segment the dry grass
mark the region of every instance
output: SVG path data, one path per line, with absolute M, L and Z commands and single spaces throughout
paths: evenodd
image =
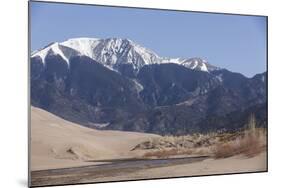
M 213 154 L 215 158 L 225 158 L 230 157 L 236 155 L 242 154 L 248 157 L 252 157 L 260 153 L 265 150 L 266 146 L 266 133 L 264 129 L 257 129 L 259 130 L 253 129 L 255 130 L 249 130 L 245 131 L 243 136 L 242 137 L 238 137 L 234 140 L 225 143 L 221 143 L 213 147 Z
M 258 130 L 256 127 L 256 123 L 255 116 L 252 114 L 249 119 L 249 121 L 247 125 L 247 128 L 242 133 L 233 140 L 222 143 L 214 146 L 213 149 L 213 153 L 215 158 L 223 158 L 230 157 L 236 155 L 242 154 L 248 157 L 252 157 L 260 153 L 265 150 L 266 146 L 266 133 L 265 129 L 259 128 Z

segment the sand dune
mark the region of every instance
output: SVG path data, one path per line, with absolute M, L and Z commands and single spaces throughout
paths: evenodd
M 87 165 L 94 164 L 85 161 L 92 160 L 110 159 L 119 158 L 136 157 L 143 154 L 138 151 L 130 151 L 133 147 L 142 142 L 154 137 L 157 137 L 157 135 L 141 133 L 117 131 L 103 131 L 86 128 L 74 123 L 67 121 L 39 108 L 31 107 L 31 170 L 35 170 L 59 168 Z

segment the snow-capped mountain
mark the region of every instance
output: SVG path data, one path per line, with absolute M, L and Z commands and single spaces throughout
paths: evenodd
M 61 56 L 68 64 L 70 59 L 74 56 L 81 55 L 87 56 L 109 68 L 117 70 L 117 67 L 122 64 L 131 64 L 135 70 L 139 71 L 138 70 L 145 65 L 168 63 L 173 63 L 181 65 L 194 70 L 199 70 L 207 72 L 220 69 L 219 68 L 209 64 L 208 62 L 202 59 L 198 58 L 174 58 L 160 57 L 154 52 L 128 39 L 112 38 L 105 39 L 89 38 L 74 38 L 58 43 L 59 42 L 52 43 L 44 48 L 33 52 L 31 57 L 41 57 L 43 64 L 45 61 L 45 59 L 48 54 L 55 54 Z
M 248 78 L 239 73 L 235 73 L 224 69 L 220 69 L 199 58 L 193 58 L 189 59 L 160 57 L 155 53 L 127 39 L 114 39 L 77 38 L 58 43 L 53 43 L 33 53 L 30 67 L 31 105 L 42 108 L 67 120 L 91 127 L 98 128 L 95 124 L 106 124 L 106 129 L 147 132 L 161 134 L 183 134 L 197 132 L 209 132 L 222 129 L 231 130 L 244 127 L 249 113 L 256 113 L 260 127 L 266 125 L 267 79 L 267 73 L 259 74 L 252 78 Z M 248 113 L 244 117 L 244 112 Z

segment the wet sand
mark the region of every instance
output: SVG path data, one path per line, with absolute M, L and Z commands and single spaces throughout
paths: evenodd
M 123 160 L 114 160 L 105 164 L 94 165 L 79 167 L 55 169 L 36 171 L 32 171 L 32 186 L 57 185 L 67 184 L 72 183 L 99 182 L 106 181 L 112 181 L 113 177 L 123 176 L 128 177 L 132 174 L 144 170 L 162 167 L 166 167 L 176 165 L 187 164 L 202 161 L 209 157 L 190 157 L 188 158 L 183 158 L 161 159 L 137 159 L 129 160 L 131 159 Z
M 213 159 L 209 157 L 192 157 L 184 158 L 162 159 L 145 159 L 141 160 L 137 159 L 133 160 L 118 160 L 110 162 L 105 160 L 106 164 L 92 165 L 81 167 L 68 168 L 36 171 L 32 171 L 32 186 L 55 185 L 82 183 L 92 183 L 112 181 L 119 181 L 145 179 L 166 178 L 174 177 L 195 176 L 201 175 L 222 174 L 250 172 L 261 172 L 267 170 L 266 163 L 266 154 L 263 153 L 255 157 L 247 158 L 241 156 L 237 156 L 224 159 Z

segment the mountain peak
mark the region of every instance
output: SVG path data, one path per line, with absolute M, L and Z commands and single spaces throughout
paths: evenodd
M 61 56 L 68 64 L 70 58 L 76 55 L 82 55 L 87 56 L 104 65 L 113 69 L 117 68 L 121 64 L 131 64 L 134 69 L 138 70 L 145 65 L 156 64 L 169 63 L 173 63 L 181 65 L 191 69 L 203 71 L 207 72 L 218 69 L 216 66 L 210 65 L 207 61 L 197 57 L 195 58 L 174 58 L 160 57 L 154 52 L 136 43 L 129 39 L 124 38 L 107 38 L 103 39 L 95 38 L 88 38 L 83 37 L 79 38 L 72 38 L 60 43 L 56 42 L 49 45 L 44 48 L 39 50 L 32 53 L 31 57 L 39 56 L 45 64 L 45 59 L 48 54 L 53 54 Z

